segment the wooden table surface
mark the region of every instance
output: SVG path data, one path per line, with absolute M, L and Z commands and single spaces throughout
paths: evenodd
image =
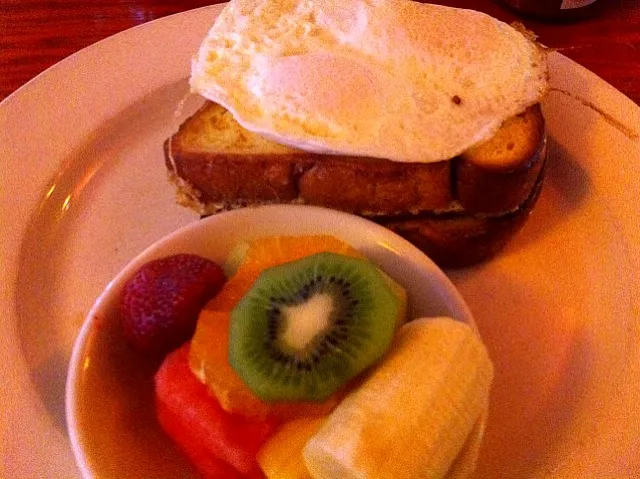
M 40 72 L 78 50 L 115 33 L 154 19 L 216 2 L 196 0 L 0 0 L 0 101 Z M 493 0 L 445 0 L 438 3 L 482 10 L 504 21 L 521 20 L 527 28 L 537 33 L 542 43 L 558 50 L 594 72 L 640 105 L 640 0 L 600 0 L 600 12 L 595 16 L 585 20 L 561 24 L 543 23 L 518 17 Z

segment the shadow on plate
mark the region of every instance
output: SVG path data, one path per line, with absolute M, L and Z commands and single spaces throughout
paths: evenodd
M 515 254 L 535 243 L 555 229 L 560 228 L 571 216 L 575 212 L 579 210 L 592 188 L 592 184 L 587 172 L 576 159 L 570 157 L 566 150 L 550 136 L 549 141 L 549 150 L 545 175 L 540 196 L 528 220 L 521 231 L 506 246 L 504 251 L 498 254 Z

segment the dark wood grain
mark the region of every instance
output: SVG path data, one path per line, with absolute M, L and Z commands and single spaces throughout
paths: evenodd
M 151 20 L 212 3 L 204 0 L 77 0 L 0 0 L 0 101 L 36 75 L 67 56 L 99 40 L 123 30 Z M 528 28 L 537 33 L 542 43 L 558 50 L 594 72 L 640 104 L 640 0 L 600 0 L 601 10 L 593 17 L 571 23 L 545 23 L 519 17 L 497 2 L 490 0 L 443 0 L 437 3 L 482 10 L 504 21 L 520 20 Z

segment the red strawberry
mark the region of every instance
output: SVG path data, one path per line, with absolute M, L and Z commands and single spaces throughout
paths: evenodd
M 193 335 L 199 312 L 209 299 L 215 295 L 226 280 L 223 270 L 214 262 L 196 255 L 188 254 L 179 254 L 149 262 L 141 267 L 131 279 L 125 284 L 121 300 L 121 311 L 124 336 L 135 348 L 143 352 L 165 354 L 181 345 Z

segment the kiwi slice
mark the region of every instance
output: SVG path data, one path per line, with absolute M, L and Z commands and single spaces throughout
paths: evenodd
M 229 345 L 229 361 L 232 367 L 256 395 L 266 401 L 323 400 L 380 358 L 390 345 L 397 327 L 404 319 L 406 308 L 406 295 L 403 289 L 369 261 L 328 252 L 314 255 L 265 270 L 231 313 Z

